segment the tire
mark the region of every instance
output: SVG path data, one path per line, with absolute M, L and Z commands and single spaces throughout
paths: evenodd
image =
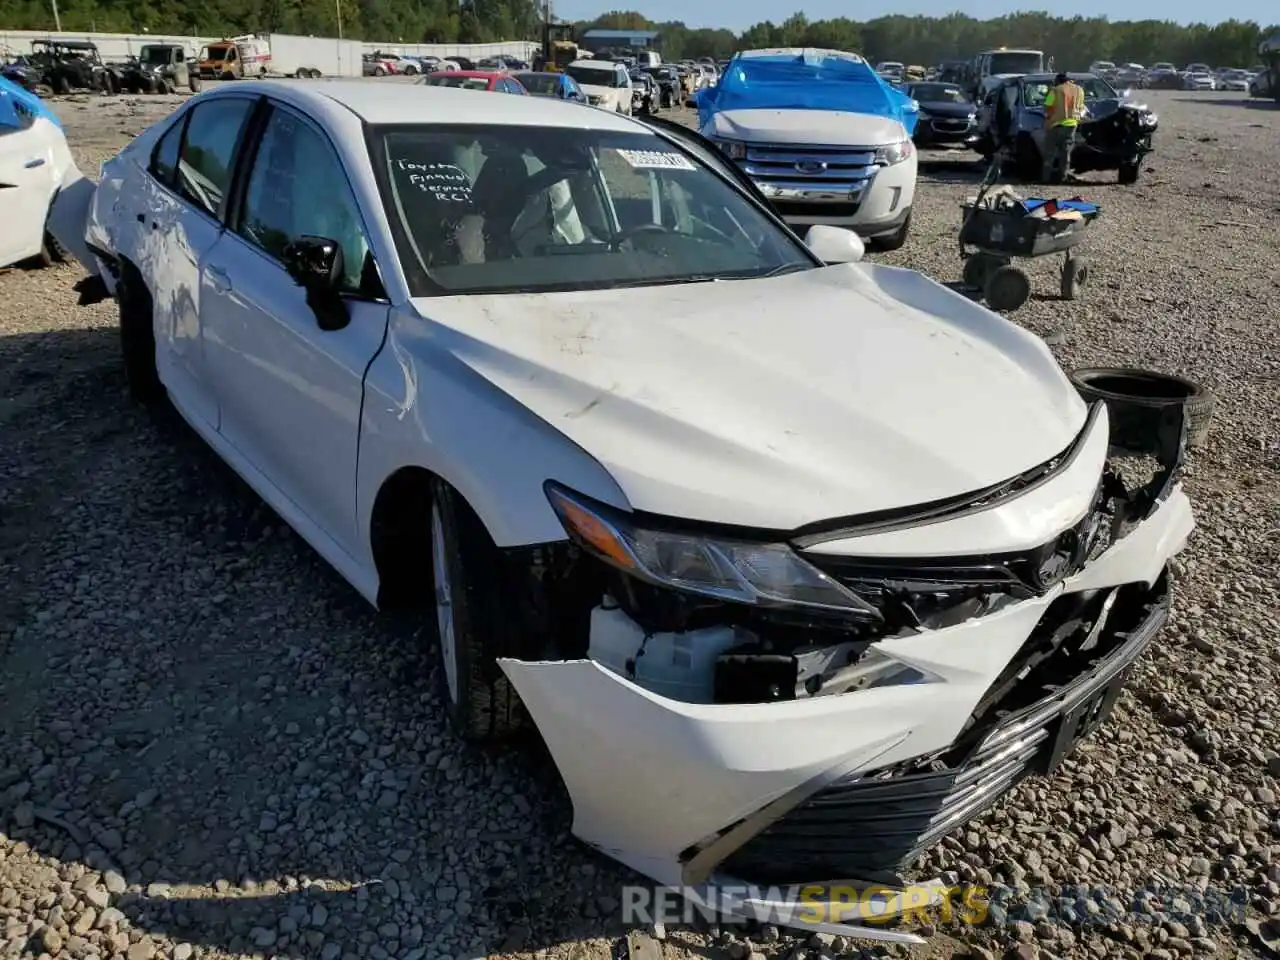
M 1038 181 L 1042 172 L 1043 161 L 1039 150 L 1030 136 L 1022 135 L 1016 140 L 1014 166 L 1018 179 L 1028 182 Z
M 1131 424 L 1135 430 L 1148 429 L 1162 410 L 1172 405 L 1182 405 L 1187 427 L 1187 444 L 1189 448 L 1200 447 L 1208 435 L 1216 403 L 1214 395 L 1203 387 L 1183 377 L 1134 368 L 1080 368 L 1068 374 L 1081 397 L 1089 402 L 1105 400 L 1112 414 L 1112 444 L 1124 447 L 1129 439 L 1136 443 L 1140 439 L 1125 437 L 1126 428 Z M 1121 402 L 1128 407 L 1150 412 L 1151 418 L 1127 416 L 1111 407 L 1114 402 Z
M 373 75 L 376 77 L 383 77 L 387 75 L 386 69 L 381 66 L 376 66 Z
M 984 291 L 988 279 L 993 272 L 1001 267 L 1009 265 L 1010 261 L 982 252 L 976 252 L 964 261 L 964 265 L 962 277 L 966 285 Z
M 1122 163 L 1118 172 L 1118 182 L 1122 185 L 1131 185 L 1137 182 L 1139 176 L 1140 166 L 1140 162 Z
M 310 74 L 309 70 L 306 68 L 301 68 L 301 67 L 296 70 L 295 77 L 297 79 L 305 79 L 309 78 Z
M 893 233 L 886 236 L 872 238 L 870 242 L 872 249 L 878 252 L 890 252 L 900 249 L 905 243 L 909 234 L 911 223 L 911 212 L 909 209 L 907 215 L 900 227 Z
M 988 277 L 984 289 L 985 298 L 989 307 L 997 311 L 1011 311 L 1016 310 L 1026 303 L 1030 296 L 1031 289 L 1029 276 L 1022 269 L 1009 265 L 996 268 Z
M 309 79 L 320 79 L 322 76 L 321 70 L 314 68 L 309 71 Z
M 411 65 L 407 65 L 403 71 L 405 76 L 414 76 L 418 74 L 417 68 Z
M 202 88 L 202 83 L 198 74 L 194 73 L 190 74 L 188 83 L 190 91 L 193 93 L 199 93 Z
M 134 401 L 149 407 L 159 406 L 167 396 L 156 369 L 156 346 L 154 332 L 154 308 L 150 294 L 134 268 L 125 265 L 117 285 L 122 355 L 130 394 Z
M 231 71 L 225 71 L 220 75 L 220 80 L 225 81 L 232 81 L 236 79 L 236 75 Z
M 60 73 L 55 75 L 51 79 L 51 87 L 56 95 L 67 95 L 72 91 L 68 80 L 65 74 Z
M 46 227 L 40 253 L 36 256 L 36 261 L 39 266 L 47 268 L 59 263 L 67 262 L 68 252 Z
M 504 738 L 523 726 L 523 709 L 513 688 L 495 661 L 509 649 L 506 630 L 517 619 L 501 614 L 506 606 L 497 573 L 502 569 L 500 554 L 478 517 L 454 489 L 439 479 L 434 483 L 430 519 L 432 562 L 432 585 L 436 599 L 434 627 L 441 662 L 438 674 L 451 725 L 459 736 L 470 742 L 489 742 Z
M 1087 261 L 1078 257 L 1067 257 L 1064 262 L 1061 273 L 1060 282 L 1060 289 L 1061 299 L 1068 301 L 1077 300 L 1083 295 L 1089 279 L 1089 265 Z

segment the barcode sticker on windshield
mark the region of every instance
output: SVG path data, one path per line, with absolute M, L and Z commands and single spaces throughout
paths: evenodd
M 663 169 L 696 170 L 696 166 L 684 155 L 676 152 L 666 151 L 642 151 L 618 149 L 618 154 L 634 169 Z

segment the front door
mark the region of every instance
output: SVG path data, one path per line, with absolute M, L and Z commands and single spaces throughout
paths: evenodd
M 381 346 L 389 312 L 360 210 L 339 156 L 325 134 L 301 115 L 277 103 L 265 123 L 247 179 L 241 209 L 232 213 L 228 230 L 203 264 L 201 281 L 210 368 L 219 400 L 222 436 L 299 512 L 347 554 L 356 554 L 355 493 L 357 452 L 364 372 Z M 321 330 L 303 292 L 283 267 L 285 246 L 304 235 L 333 239 L 343 250 L 345 269 L 343 288 L 350 321 L 342 330 Z
M 38 254 L 42 247 L 48 204 L 53 192 L 53 157 L 42 131 L 48 121 L 36 125 L 34 117 L 21 106 L 18 117 L 24 126 L 17 128 L 0 126 L 0 208 L 3 212 L 4 224 L 0 231 L 0 268 Z

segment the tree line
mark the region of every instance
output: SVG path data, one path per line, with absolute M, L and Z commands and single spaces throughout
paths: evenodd
M 1043 49 L 1062 68 L 1083 69 L 1096 59 L 1148 64 L 1166 59 L 1180 65 L 1201 60 L 1215 66 L 1246 66 L 1255 62 L 1260 41 L 1280 29 L 1280 24 L 1264 27 L 1250 20 L 1185 26 L 1166 21 L 1110 21 L 1105 18 L 1060 18 L 1036 11 L 981 21 L 960 13 L 939 17 L 893 15 L 860 22 L 847 18 L 811 21 L 799 12 L 780 22 L 763 21 L 738 34 L 726 29 L 690 28 L 680 21 L 655 23 L 634 11 L 614 11 L 575 25 L 580 32 L 593 28 L 660 31 L 660 49 L 667 59 L 708 56 L 723 60 L 737 50 L 773 46 L 811 46 L 855 51 L 871 59 L 927 65 L 972 56 L 982 50 L 1001 46 Z M 541 4 L 536 0 L 203 0 L 199 3 L 158 3 L 153 0 L 58 0 L 63 30 L 139 33 L 144 32 L 214 36 L 258 32 L 277 32 L 336 37 L 340 16 L 343 36 L 371 41 L 456 43 L 540 38 Z M 5 0 L 0 29 L 54 29 L 51 0 Z
M 680 22 L 652 23 L 635 11 L 611 12 L 578 26 L 582 28 L 659 30 L 662 54 L 668 59 L 709 56 L 724 60 L 736 50 L 780 46 L 804 46 L 854 51 L 874 61 L 891 60 L 928 66 L 952 59 L 968 59 L 982 51 L 1003 46 L 1043 50 L 1059 68 L 1083 70 L 1096 61 L 1151 63 L 1168 60 L 1180 66 L 1199 61 L 1215 66 L 1249 66 L 1257 61 L 1260 41 L 1280 30 L 1280 24 L 1264 27 L 1252 21 L 1229 20 L 1212 26 L 1204 24 L 1181 25 L 1170 21 L 1111 21 L 1105 18 L 1062 18 L 1039 12 L 1019 13 L 983 21 L 957 12 L 941 17 L 894 15 L 863 21 L 841 18 L 811 21 L 802 13 L 796 13 L 779 23 L 768 21 L 756 24 L 739 35 L 724 29 L 691 29 Z

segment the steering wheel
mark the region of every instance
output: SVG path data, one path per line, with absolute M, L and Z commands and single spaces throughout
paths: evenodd
M 623 230 L 618 233 L 611 245 L 615 250 L 620 248 L 622 244 L 639 235 L 650 233 L 655 234 L 667 234 L 676 233 L 673 229 L 662 224 L 647 222 Z

